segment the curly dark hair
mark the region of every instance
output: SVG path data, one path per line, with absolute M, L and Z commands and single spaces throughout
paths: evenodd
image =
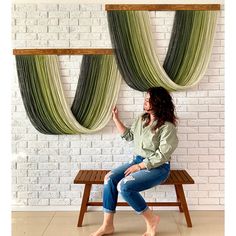
M 157 123 L 152 129 L 154 131 L 161 126 L 167 121 L 173 123 L 176 127 L 177 122 L 177 118 L 175 114 L 175 106 L 172 100 L 172 98 L 168 91 L 165 88 L 161 87 L 152 87 L 147 90 L 147 92 L 150 96 L 150 100 L 149 101 L 155 117 L 158 122 Z M 148 125 L 150 121 L 150 114 L 145 112 L 142 116 L 142 120 L 145 121 L 144 127 Z

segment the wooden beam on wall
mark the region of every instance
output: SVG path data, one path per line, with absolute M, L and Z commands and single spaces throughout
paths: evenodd
M 108 49 L 104 48 L 104 49 L 97 48 L 93 48 L 89 49 L 73 48 L 68 49 L 64 48 L 66 49 L 13 49 L 13 55 L 112 55 L 113 53 L 113 49 Z
M 154 11 L 167 11 L 186 10 L 199 10 L 216 11 L 220 10 L 220 4 L 107 4 L 105 5 L 105 9 L 106 11 L 123 10 L 138 10 L 143 11 L 141 10 Z

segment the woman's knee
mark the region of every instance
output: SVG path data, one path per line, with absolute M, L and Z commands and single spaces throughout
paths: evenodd
M 132 183 L 128 181 L 133 181 L 136 179 L 131 175 L 129 175 L 127 176 L 121 180 L 119 182 L 117 186 L 118 193 L 119 192 L 127 192 L 132 190 Z
M 104 178 L 104 184 L 108 184 L 111 180 L 112 182 L 112 183 L 116 185 L 118 183 L 120 179 L 119 174 L 115 172 L 113 172 L 112 170 L 106 174 Z
M 104 178 L 104 185 L 107 184 L 108 184 L 109 180 L 110 180 L 113 173 L 111 172 L 113 171 L 111 171 L 107 173 Z

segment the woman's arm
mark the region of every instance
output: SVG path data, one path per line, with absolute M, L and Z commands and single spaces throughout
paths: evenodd
M 117 107 L 114 107 L 112 111 L 113 117 L 112 117 L 115 124 L 119 133 L 122 135 L 125 133 L 126 129 L 127 129 L 124 125 L 120 120 L 118 115 L 118 111 Z
M 132 124 L 130 128 L 127 128 L 120 120 L 118 116 L 118 110 L 115 106 L 112 111 L 113 115 L 113 119 L 115 123 L 119 133 L 121 134 L 121 138 L 126 140 L 127 141 L 132 141 L 134 138 L 134 129 L 136 122 L 136 121 Z

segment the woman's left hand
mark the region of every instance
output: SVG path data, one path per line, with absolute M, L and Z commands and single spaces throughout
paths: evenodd
M 138 164 L 134 164 L 136 165 L 133 165 L 127 169 L 126 170 L 124 173 L 125 175 L 125 177 L 132 173 L 136 172 L 140 170 L 140 168 Z

